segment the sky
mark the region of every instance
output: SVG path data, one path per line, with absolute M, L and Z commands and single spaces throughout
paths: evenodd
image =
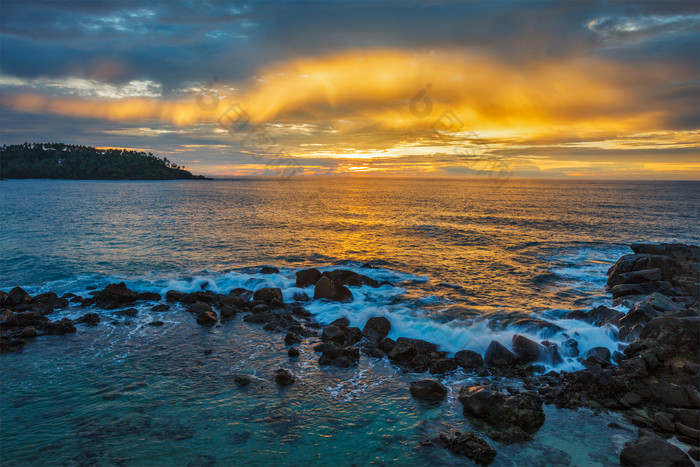
M 0 1 L 0 143 L 55 142 L 136 149 L 164 156 L 198 174 L 221 177 L 283 174 L 301 176 L 367 175 L 445 177 L 502 176 L 543 178 L 700 179 L 700 3 L 696 1 L 385 1 L 270 1 L 248 2 L 184 1 Z

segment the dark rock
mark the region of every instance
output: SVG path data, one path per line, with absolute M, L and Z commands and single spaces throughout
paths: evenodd
M 468 370 L 483 368 L 484 364 L 481 354 L 471 350 L 463 350 L 456 352 L 454 358 L 461 367 Z
M 254 294 L 254 292 L 243 288 L 233 288 L 229 293 L 230 296 L 236 296 L 242 300 L 242 301 L 246 302 L 251 300 Z
M 269 312 L 270 311 L 270 307 L 266 304 L 259 304 L 254 306 L 251 310 L 252 312 L 256 314 Z
M 269 303 L 270 308 L 273 309 L 282 309 L 286 308 L 286 305 L 282 302 L 276 299 L 272 299 Z
M 438 352 L 438 345 L 424 340 L 408 338 L 404 337 L 399 337 L 396 342 L 397 344 L 404 343 L 408 343 L 414 346 L 417 352 L 421 354 L 429 354 L 434 352 Z
M 594 347 L 584 354 L 584 358 L 590 357 L 592 356 L 606 363 L 610 361 L 611 354 L 608 348 L 602 347 Z
M 260 273 L 263 274 L 279 274 L 279 272 L 280 272 L 278 268 L 269 266 L 265 266 L 261 268 Z
M 700 444 L 700 431 L 696 429 L 691 428 L 680 423 L 675 423 L 674 425 L 677 435 L 679 439 L 685 442 L 696 446 Z
M 395 361 L 400 362 L 407 362 L 414 358 L 418 353 L 413 343 L 409 341 L 404 341 L 400 342 L 397 342 L 395 346 L 388 352 L 388 358 Z
M 364 347 L 362 350 L 363 353 L 369 357 L 381 359 L 385 356 L 384 352 L 378 348 L 374 347 Z
M 347 329 L 350 323 L 348 319 L 344 317 L 342 317 L 337 319 L 330 323 L 330 325 L 335 326 L 339 328 L 344 331 L 346 329 Z
M 300 356 L 300 353 L 298 349 L 294 347 L 290 347 L 287 352 L 289 357 L 291 358 L 295 358 Z
M 160 294 L 153 292 L 143 292 L 141 293 L 137 293 L 136 298 L 136 300 L 141 301 L 158 301 L 162 298 Z
M 659 428 L 663 430 L 671 433 L 675 431 L 675 426 L 669 415 L 661 412 L 657 412 L 654 416 L 654 422 Z
M 206 311 L 198 314 L 196 320 L 197 324 L 204 326 L 211 326 L 215 325 L 218 321 L 218 317 L 214 311 L 210 310 L 211 311 Z
M 323 299 L 327 299 L 342 302 L 351 302 L 354 298 L 349 289 L 340 284 L 336 284 L 326 277 L 324 276 L 319 279 L 315 285 L 314 296 L 314 300 Z
M 290 385 L 294 383 L 296 378 L 289 370 L 283 369 L 278 369 L 276 372 L 275 380 L 277 384 L 281 386 L 285 386 Z
M 293 332 L 289 331 L 285 336 L 285 342 L 287 345 L 291 345 L 302 342 L 302 338 L 297 334 Z
M 339 347 L 334 344 L 330 342 L 324 342 L 326 343 L 321 343 L 314 346 L 313 350 L 317 352 L 321 352 L 328 355 L 331 359 L 331 360 L 341 355 Z
M 280 288 L 275 288 L 269 287 L 267 288 L 262 288 L 256 291 L 253 296 L 253 300 L 260 300 L 268 304 L 274 299 L 278 300 L 278 301 L 283 303 L 284 301 L 282 292 Z
M 628 408 L 632 407 L 636 407 L 640 405 L 642 401 L 642 399 L 640 395 L 634 392 L 626 392 L 620 400 L 621 406 Z
M 246 375 L 235 375 L 234 380 L 238 385 L 243 386 L 248 386 L 251 382 L 252 380 L 250 376 Z
M 295 292 L 293 296 L 293 300 L 299 302 L 305 302 L 310 300 L 310 298 L 306 293 L 302 292 Z
M 424 373 L 428 371 L 432 362 L 430 358 L 426 355 L 420 354 L 411 359 L 410 362 L 398 362 L 414 373 Z
M 506 396 L 504 393 L 492 390 L 484 386 L 465 387 L 460 392 L 459 401 L 464 405 L 464 415 L 484 421 L 499 431 L 493 431 L 492 435 L 506 442 L 518 441 L 527 439 L 539 429 L 544 422 L 545 417 L 542 407 L 542 401 L 532 395 L 523 393 Z
M 427 401 L 443 401 L 447 393 L 447 388 L 442 384 L 436 380 L 427 378 L 410 383 L 410 391 L 413 397 Z
M 75 333 L 76 329 L 71 320 L 67 318 L 60 319 L 62 320 L 47 323 L 42 326 L 42 329 L 46 334 L 63 335 L 70 333 Z
M 37 336 L 37 331 L 35 327 L 33 326 L 28 326 L 24 328 L 20 337 L 25 338 L 32 338 Z
M 174 290 L 170 290 L 166 292 L 166 300 L 171 301 L 183 301 L 184 298 L 186 294 L 182 292 Z
M 235 317 L 235 316 L 239 310 L 237 308 L 227 305 L 225 305 L 220 308 L 220 315 L 222 319 L 230 318 Z
M 511 325 L 519 328 L 524 331 L 534 334 L 541 334 L 545 337 L 549 337 L 553 335 L 564 331 L 564 329 L 554 323 L 531 317 L 526 317 L 513 321 Z
M 366 323 L 362 331 L 362 334 L 371 341 L 375 342 L 379 342 L 386 338 L 391 329 L 391 325 L 388 319 L 384 317 L 370 317 Z
M 697 461 L 700 461 L 700 447 L 691 447 L 688 451 L 688 455 Z
M 484 361 L 487 366 L 504 367 L 508 367 L 516 365 L 518 362 L 518 357 L 512 352 L 497 341 L 493 340 L 490 344 L 486 351 L 484 358 Z
M 345 331 L 345 344 L 351 346 L 356 344 L 362 340 L 363 334 L 361 330 L 357 327 L 348 327 Z
M 88 313 L 77 319 L 76 323 L 81 324 L 86 324 L 92 326 L 96 325 L 100 323 L 100 316 L 96 313 Z
M 352 271 L 339 269 L 340 270 L 326 271 L 322 275 L 330 279 L 333 283 L 345 286 L 357 286 L 368 285 L 372 287 L 377 287 L 380 285 L 377 281 L 366 276 Z
M 52 310 L 57 309 L 64 308 L 68 306 L 68 300 L 64 298 L 59 298 L 56 293 L 52 292 L 46 292 L 35 296 L 32 301 L 34 303 L 44 305 Z
M 459 365 L 454 358 L 439 358 L 430 361 L 429 366 L 429 370 L 431 374 L 443 374 L 448 373 L 457 369 Z
M 153 306 L 151 309 L 151 311 L 157 312 L 161 312 L 168 311 L 170 308 L 170 306 L 166 304 L 160 304 Z
M 311 313 L 303 307 L 297 306 L 292 309 L 292 313 L 297 316 L 304 318 L 308 318 L 312 316 L 312 313 Z
M 304 288 L 316 284 L 322 276 L 321 272 L 316 269 L 307 269 L 296 272 L 296 280 L 295 287 Z
M 670 408 L 669 411 L 679 422 L 685 425 L 694 429 L 700 429 L 700 411 L 696 409 L 692 409 Z
M 0 322 L 0 329 L 4 330 L 16 328 L 23 328 L 27 326 L 32 326 L 39 327 L 49 322 L 49 319 L 42 314 L 34 311 L 29 311 L 14 313 L 12 311 L 6 310 L 2 315 Z
M 378 345 L 377 347 L 381 350 L 385 352 L 389 352 L 396 346 L 396 342 L 392 339 L 388 338 L 384 338 Z
M 623 467 L 645 467 L 652 466 L 657 467 L 670 466 L 678 466 L 676 467 L 686 466 L 691 467 L 695 465 L 686 454 L 678 448 L 660 438 L 653 436 L 648 436 L 639 439 L 627 447 L 623 449 L 620 455 L 620 462 Z
M 154 321 L 147 323 L 148 325 L 156 327 L 165 325 L 163 321 L 155 320 L 157 321 Z
M 110 284 L 102 290 L 98 292 L 94 295 L 95 305 L 104 309 L 111 309 L 118 308 L 136 301 L 137 297 L 137 292 L 128 289 L 124 282 L 116 284 Z
M 578 357 L 580 353 L 578 347 L 578 343 L 575 339 L 569 338 L 562 343 L 561 350 L 563 355 L 567 357 Z
M 340 344 L 344 343 L 345 337 L 343 330 L 338 327 L 333 325 L 329 325 L 323 329 L 321 337 L 322 341 L 326 342 L 327 341 L 332 341 Z
M 134 317 L 138 314 L 138 310 L 135 308 L 127 308 L 129 309 L 119 310 L 114 312 L 114 314 L 119 316 Z
M 32 302 L 32 298 L 25 290 L 20 287 L 14 287 L 9 293 L 5 299 L 7 303 L 13 306 L 13 307 L 24 303 L 28 304 Z
M 271 313 L 258 313 L 256 314 L 250 314 L 243 317 L 243 321 L 255 324 L 259 324 L 268 323 L 275 320 L 276 318 L 275 314 Z
M 519 334 L 515 334 L 512 339 L 513 353 L 517 356 L 521 363 L 531 363 L 540 360 L 545 351 L 544 347 L 528 338 Z
M 600 306 L 584 313 L 582 310 L 577 310 L 569 313 L 566 317 L 568 319 L 575 319 L 587 322 L 596 326 L 602 326 L 606 324 L 611 324 L 618 325 L 619 321 L 625 316 L 625 314 L 616 310 L 604 306 Z
M 435 443 L 443 446 L 454 454 L 465 456 L 473 460 L 478 464 L 486 466 L 492 463 L 497 454 L 496 450 L 490 447 L 488 443 L 471 431 L 463 433 L 457 432 L 455 437 L 449 437 L 443 433 L 435 440 Z
M 196 302 L 187 308 L 187 311 L 194 314 L 200 314 L 210 312 L 214 311 L 213 310 L 210 304 L 203 302 Z

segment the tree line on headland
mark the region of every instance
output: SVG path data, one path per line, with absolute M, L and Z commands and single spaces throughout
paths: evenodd
M 0 154 L 0 177 L 10 179 L 37 179 L 116 180 L 171 180 L 194 179 L 206 180 L 207 178 L 200 175 L 196 176 L 164 157 L 159 158 L 150 153 L 121 149 L 101 149 L 87 146 L 58 143 L 26 143 L 15 145 L 3 145 Z

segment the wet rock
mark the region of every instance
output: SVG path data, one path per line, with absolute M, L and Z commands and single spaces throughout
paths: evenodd
M 433 441 L 437 444 L 443 446 L 454 454 L 465 456 L 473 460 L 478 464 L 486 466 L 492 463 L 498 453 L 488 445 L 489 444 L 470 430 L 464 433 L 456 432 L 454 437 L 443 434 Z
M 679 422 L 685 425 L 694 429 L 700 429 L 700 411 L 696 409 L 692 409 L 670 408 L 669 411 Z
M 510 367 L 516 365 L 518 362 L 518 357 L 508 349 L 497 341 L 493 340 L 490 344 L 486 351 L 484 358 L 484 361 L 487 366 L 502 367 Z
M 342 329 L 334 325 L 330 325 L 324 328 L 321 336 L 321 340 L 325 342 L 332 341 L 342 345 L 344 343 L 345 337 L 344 333 Z
M 376 342 L 380 342 L 387 337 L 391 329 L 391 325 L 388 319 L 384 317 L 370 317 L 366 323 L 362 331 L 362 334 L 371 341 Z
M 47 323 L 42 326 L 42 329 L 46 334 L 63 335 L 70 333 L 75 333 L 76 329 L 71 320 L 67 318 L 60 319 L 62 320 Z
M 174 290 L 170 290 L 166 292 L 166 300 L 171 301 L 179 301 L 177 302 L 183 301 L 184 298 L 186 294 L 182 292 Z
M 276 299 L 272 299 L 269 303 L 270 308 L 273 309 L 282 309 L 286 308 L 286 305 L 282 302 Z
M 302 292 L 295 292 L 293 296 L 293 300 L 297 302 L 305 302 L 310 300 L 310 298 L 306 293 Z
M 620 400 L 620 404 L 624 407 L 628 408 L 632 407 L 636 407 L 640 405 L 642 401 L 642 399 L 640 395 L 634 392 L 626 392 Z
M 278 268 L 270 266 L 265 266 L 261 268 L 260 273 L 263 274 L 279 274 L 279 272 L 280 272 Z
M 454 358 L 438 358 L 430 361 L 429 366 L 429 370 L 431 374 L 443 374 L 448 373 L 457 369 L 459 365 Z
M 388 352 L 388 358 L 395 361 L 400 362 L 407 362 L 411 360 L 418 355 L 415 345 L 409 341 L 404 341 L 400 342 L 396 342 L 395 346 Z
M 49 322 L 49 319 L 44 316 L 43 314 L 32 311 L 13 313 L 12 311 L 6 310 L 2 315 L 0 322 L 0 329 L 4 331 L 10 329 L 23 328 L 27 326 L 32 326 L 39 327 Z
M 260 300 L 264 302 L 269 304 L 272 300 L 276 300 L 283 303 L 284 301 L 282 292 L 280 288 L 275 288 L 270 287 L 258 289 L 253 296 L 253 300 Z
M 187 310 L 190 313 L 196 314 L 200 314 L 210 312 L 214 311 L 213 310 L 210 304 L 203 302 L 196 302 L 188 307 Z
M 138 310 L 135 308 L 127 308 L 129 309 L 119 310 L 114 312 L 115 315 L 129 317 L 134 317 L 138 314 Z
M 428 371 L 431 363 L 431 359 L 426 355 L 420 354 L 413 358 L 410 362 L 406 363 L 402 363 L 402 365 L 411 371 L 415 373 L 424 373 Z
M 636 441 L 623 449 L 620 455 L 620 464 L 624 467 L 641 467 L 656 466 L 654 467 L 674 466 L 678 467 L 685 466 L 691 467 L 695 465 L 684 452 L 675 446 L 656 436 L 646 436 Z
M 225 305 L 220 308 L 220 315 L 222 319 L 232 318 L 235 317 L 239 310 L 237 308 L 227 305 Z
M 434 402 L 444 400 L 447 393 L 447 388 L 437 380 L 425 378 L 411 383 L 410 386 L 410 394 L 417 399 Z
M 289 331 L 285 336 L 285 344 L 287 345 L 291 345 L 302 342 L 302 338 L 297 334 L 293 332 Z
M 237 375 L 234 377 L 234 381 L 240 386 L 249 386 L 252 380 L 250 376 L 246 375 Z
M 553 335 L 564 331 L 564 329 L 554 323 L 531 317 L 526 317 L 513 321 L 511 325 L 519 328 L 523 331 L 535 334 L 540 334 L 545 337 L 549 337 Z
M 396 340 L 396 344 L 402 344 L 407 343 L 413 345 L 417 352 L 417 353 L 426 355 L 438 352 L 438 345 L 424 340 L 402 337 L 401 337 Z
M 214 311 L 210 310 L 197 314 L 197 318 L 196 320 L 197 324 L 204 326 L 211 326 L 215 325 L 218 321 L 218 317 Z
M 278 385 L 282 386 L 286 386 L 290 385 L 294 383 L 296 378 L 289 370 L 283 369 L 278 369 L 276 372 L 275 380 Z
M 515 334 L 512 339 L 513 353 L 517 356 L 521 363 L 531 363 L 540 360 L 545 351 L 544 347 L 528 338 L 519 334 Z
M 695 446 L 700 445 L 700 431 L 676 422 L 674 426 L 677 436 L 680 440 Z
M 262 304 L 262 303 L 254 306 L 251 310 L 251 312 L 256 314 L 270 312 L 270 307 L 266 304 Z
M 345 331 L 345 344 L 351 346 L 356 344 L 362 340 L 363 334 L 361 330 L 357 327 L 348 327 Z
M 90 326 L 92 326 L 96 325 L 100 323 L 100 316 L 96 313 L 88 313 L 84 315 L 77 319 L 76 323 L 81 324 L 86 324 Z
M 350 323 L 348 319 L 344 317 L 342 317 L 337 319 L 330 323 L 330 325 L 335 326 L 339 328 L 344 331 L 347 329 Z
M 33 326 L 26 326 L 22 331 L 22 335 L 21 333 L 20 337 L 25 338 L 32 338 L 37 336 L 37 331 L 35 327 Z
M 471 350 L 462 350 L 455 353 L 454 358 L 461 367 L 468 370 L 480 369 L 484 366 L 484 362 L 481 354 Z
M 321 272 L 316 269 L 307 269 L 296 272 L 296 280 L 295 287 L 304 288 L 316 284 L 322 276 Z
M 523 393 L 510 395 L 481 386 L 465 387 L 460 391 L 459 400 L 463 405 L 465 416 L 485 421 L 495 429 L 491 432 L 492 436 L 507 442 L 521 441 L 527 439 L 537 431 L 544 424 L 545 417 L 542 407 L 542 401 L 535 396 Z
M 102 290 L 94 294 L 95 306 L 105 309 L 112 309 L 121 307 L 125 305 L 133 303 L 137 298 L 137 292 L 128 289 L 124 282 L 114 284 L 110 284 Z
M 160 294 L 153 292 L 143 292 L 141 293 L 137 293 L 136 298 L 137 301 L 160 301 L 162 297 L 161 296 Z
M 388 338 L 384 338 L 377 346 L 378 348 L 384 352 L 389 352 L 396 346 L 396 342 L 392 339 Z
M 594 357 L 606 363 L 610 361 L 611 354 L 608 348 L 602 347 L 595 347 L 586 352 L 583 358 Z
M 296 358 L 300 356 L 300 352 L 297 348 L 293 347 L 290 347 L 287 352 L 289 357 L 292 358 Z
M 159 320 L 155 320 L 157 321 L 154 321 L 147 323 L 150 327 L 151 326 L 157 327 L 165 325 L 164 324 L 164 322 Z
M 675 431 L 675 426 L 669 415 L 661 412 L 657 412 L 654 416 L 654 422 L 660 429 L 671 433 Z
M 625 314 L 614 309 L 603 306 L 599 306 L 587 312 L 581 310 L 577 310 L 569 313 L 566 317 L 568 319 L 577 319 L 600 327 L 609 324 L 618 325 L 619 321 L 625 316 Z
M 379 283 L 377 281 L 366 276 L 352 271 L 339 269 L 340 270 L 327 271 L 322 274 L 334 283 L 345 286 L 358 286 L 367 285 L 373 287 L 378 287 Z
M 362 352 L 366 355 L 372 358 L 376 358 L 380 359 L 384 357 L 385 356 L 385 352 L 378 348 L 374 347 L 362 347 Z
M 168 311 L 170 308 L 170 306 L 166 304 L 160 304 L 153 306 L 151 309 L 151 311 L 157 312 L 161 312 Z
M 12 307 L 22 304 L 31 304 L 32 298 L 25 290 L 20 287 L 14 287 L 9 293 L 5 299 L 8 304 Z
M 53 310 L 67 307 L 69 303 L 67 299 L 63 298 L 59 298 L 56 293 L 52 292 L 45 292 L 47 293 L 38 294 L 33 298 L 32 303 L 39 304 L 47 307 Z
M 349 289 L 341 284 L 336 284 L 327 277 L 323 276 L 316 283 L 314 293 L 314 300 L 323 299 L 327 299 L 340 302 L 351 302 L 354 298 Z

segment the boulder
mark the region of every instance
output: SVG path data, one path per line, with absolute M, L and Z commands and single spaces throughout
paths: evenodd
M 388 336 L 391 328 L 391 325 L 388 319 L 384 317 L 370 317 L 366 323 L 361 333 L 368 339 L 373 342 L 378 343 Z
M 624 467 L 645 467 L 650 466 L 659 467 L 670 466 L 680 467 L 684 466 L 693 467 L 694 463 L 691 460 L 682 450 L 660 438 L 652 435 L 643 437 L 623 449 L 620 455 L 620 464 Z
M 110 284 L 94 295 L 95 305 L 104 309 L 112 309 L 121 307 L 125 305 L 133 303 L 137 298 L 137 292 L 128 289 L 124 282 L 114 284 Z
M 438 438 L 434 440 L 435 444 L 443 446 L 456 455 L 465 456 L 473 460 L 478 464 L 486 466 L 492 463 L 497 454 L 496 450 L 489 446 L 488 443 L 471 431 L 468 431 L 464 433 L 456 432 L 454 437 L 450 437 L 445 434 L 441 434 Z
M 20 287 L 14 287 L 9 293 L 5 299 L 7 303 L 14 307 L 21 304 L 28 304 L 32 302 L 32 298 L 25 290 Z
M 296 280 L 295 287 L 304 288 L 316 284 L 322 276 L 321 272 L 316 269 L 307 269 L 296 272 Z
M 544 347 L 536 342 L 524 336 L 517 334 L 515 334 L 512 339 L 513 353 L 517 356 L 521 363 L 526 364 L 541 360 L 542 356 L 546 351 Z
M 47 334 L 63 335 L 70 333 L 75 333 L 76 329 L 71 320 L 67 318 L 60 319 L 62 320 L 47 323 L 42 326 L 42 330 Z
M 607 324 L 613 324 L 617 326 L 619 322 L 625 315 L 625 314 L 614 309 L 603 306 L 599 306 L 587 312 L 580 310 L 570 312 L 566 317 L 568 319 L 577 319 L 600 327 Z
M 347 329 L 350 323 L 348 319 L 345 317 L 341 317 L 331 322 L 330 325 L 336 326 L 337 327 L 344 331 L 345 330 Z
M 484 362 L 481 354 L 471 350 L 463 350 L 456 352 L 454 358 L 461 367 L 468 370 L 480 369 L 484 366 Z
M 484 361 L 487 366 L 500 367 L 510 367 L 518 364 L 518 357 L 508 349 L 497 341 L 493 340 L 490 344 L 486 351 L 484 358 Z
M 297 348 L 293 347 L 290 347 L 287 352 L 289 357 L 292 358 L 296 358 L 300 356 L 300 352 Z
M 184 298 L 186 294 L 183 292 L 178 291 L 174 290 L 170 290 L 166 292 L 166 300 L 171 301 L 182 301 Z
M 373 287 L 379 287 L 379 282 L 364 275 L 348 270 L 338 269 L 340 270 L 326 271 L 322 275 L 328 278 L 334 283 L 346 286 L 358 286 L 367 285 Z
M 37 336 L 38 334 L 36 328 L 33 326 L 26 326 L 22 331 L 22 333 L 20 337 L 25 338 L 32 338 Z
M 486 422 L 496 430 L 491 432 L 492 437 L 501 439 L 505 442 L 513 442 L 528 439 L 544 424 L 545 417 L 542 407 L 542 401 L 533 395 L 523 393 L 510 395 L 482 386 L 464 387 L 460 392 L 459 400 L 464 407 L 464 415 L 471 418 L 475 418 Z
M 157 301 L 161 300 L 162 297 L 157 293 L 153 292 L 144 292 L 140 293 L 137 293 L 136 298 L 136 300 L 141 301 Z
M 235 375 L 234 380 L 238 385 L 243 386 L 248 386 L 252 382 L 252 378 L 250 376 L 246 375 Z
M 207 303 L 201 302 L 196 302 L 187 308 L 187 311 L 194 314 L 199 314 L 203 313 L 212 312 L 213 311 L 211 306 Z
M 277 299 L 280 303 L 284 301 L 282 292 L 280 288 L 266 287 L 268 288 L 262 288 L 255 291 L 253 296 L 253 300 L 259 300 L 269 304 L 272 300 Z
M 32 301 L 33 303 L 40 304 L 49 308 L 53 310 L 67 307 L 69 302 L 66 298 L 59 298 L 56 293 L 52 292 L 46 292 L 35 296 Z
M 132 307 L 127 309 L 115 311 L 114 314 L 119 316 L 134 317 L 138 314 L 138 310 L 137 309 Z
M 211 326 L 215 325 L 218 321 L 217 315 L 214 311 L 210 310 L 198 314 L 196 320 L 197 324 L 204 326 Z
M 297 334 L 293 332 L 289 331 L 285 336 L 285 344 L 287 345 L 291 345 L 295 344 L 300 343 L 302 342 L 302 338 Z
M 361 330 L 357 327 L 348 327 L 345 331 L 345 344 L 351 346 L 356 344 L 362 340 L 363 335 Z
M 408 343 L 414 346 L 418 354 L 429 354 L 434 352 L 438 352 L 438 345 L 424 340 L 403 337 L 399 337 L 396 342 L 397 344 L 404 343 Z
M 345 337 L 344 333 L 342 329 L 334 325 L 330 325 L 324 328 L 321 336 L 321 340 L 325 342 L 330 341 L 337 343 L 342 345 L 345 341 Z
M 278 268 L 270 266 L 265 266 L 260 269 L 260 273 L 263 274 L 279 274 L 279 272 L 280 272 Z
M 49 322 L 49 319 L 40 313 L 33 311 L 29 311 L 13 313 L 12 311 L 7 310 L 2 315 L 2 319 L 0 322 L 0 330 L 4 330 L 16 328 L 23 328 L 27 326 L 32 326 L 39 327 Z
M 447 388 L 442 384 L 436 380 L 428 378 L 410 383 L 410 393 L 414 398 L 432 402 L 445 400 L 444 399 L 447 393 Z
M 294 383 L 296 379 L 294 375 L 290 371 L 286 369 L 277 369 L 275 379 L 276 383 L 281 386 L 286 386 L 290 385 Z
M 378 348 L 384 352 L 389 352 L 396 346 L 396 342 L 394 340 L 387 337 L 380 341 L 376 348 Z
M 413 343 L 409 341 L 405 341 L 397 342 L 396 344 L 388 353 L 388 358 L 391 360 L 396 361 L 400 363 L 407 362 L 411 360 L 418 355 L 418 353 Z
M 157 312 L 161 312 L 168 311 L 170 308 L 170 306 L 166 304 L 160 304 L 153 306 L 151 309 L 151 311 Z
M 595 347 L 586 352 L 583 358 L 587 358 L 592 356 L 603 361 L 604 362 L 609 363 L 611 356 L 609 349 L 602 347 Z
M 438 358 L 430 360 L 428 367 L 431 374 L 443 374 L 448 373 L 457 369 L 459 365 L 457 361 L 453 358 Z
M 349 289 L 341 284 L 336 284 L 327 277 L 323 276 L 316 283 L 314 293 L 314 300 L 325 299 L 342 302 L 351 302 L 354 298 Z
M 81 324 L 86 324 L 92 326 L 96 325 L 100 323 L 100 316 L 96 313 L 88 313 L 84 315 L 77 319 L 76 323 Z

